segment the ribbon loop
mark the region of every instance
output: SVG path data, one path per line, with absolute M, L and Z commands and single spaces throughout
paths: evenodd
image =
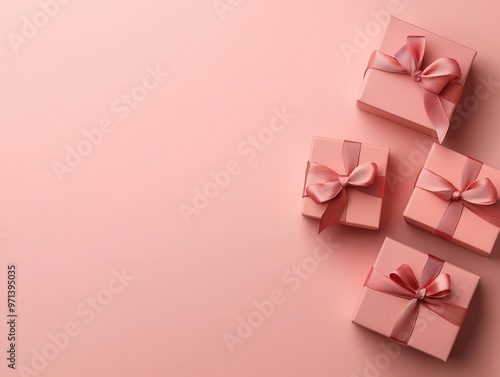
M 395 282 L 403 287 L 407 288 L 408 290 L 413 291 L 418 290 L 419 284 L 410 266 L 403 264 L 393 272 L 388 277 Z
M 395 54 L 395 56 L 399 63 L 405 70 L 409 74 L 421 68 L 425 49 L 425 37 L 419 36 L 407 36 L 407 43 L 398 50 Z
M 498 195 L 496 188 L 493 184 L 489 178 L 482 178 L 470 184 L 467 188 L 461 195 L 461 199 L 472 204 L 483 205 L 492 205 L 497 201 Z
M 461 77 L 461 70 L 457 60 L 450 58 L 439 58 L 424 68 L 422 68 L 423 57 L 425 50 L 425 36 L 407 36 L 407 43 L 396 52 L 393 57 L 385 54 L 377 50 L 372 53 L 367 69 L 371 68 L 385 72 L 396 73 L 406 73 L 416 82 L 421 86 L 424 91 L 424 106 L 427 114 L 436 132 L 439 142 L 442 143 L 448 130 L 450 121 L 444 109 L 441 98 L 443 98 L 457 105 L 464 87 L 457 83 Z
M 364 163 L 366 164 L 359 165 L 355 168 L 348 177 L 347 184 L 351 186 L 367 186 L 371 185 L 374 181 L 376 176 L 377 169 L 377 165 L 374 163 Z

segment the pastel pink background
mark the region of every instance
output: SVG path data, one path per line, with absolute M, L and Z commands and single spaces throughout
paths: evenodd
M 50 342 L 48 334 L 60 332 L 72 320 L 83 329 L 38 375 L 50 377 L 117 376 L 237 377 L 262 376 L 363 376 L 365 366 L 380 357 L 383 338 L 350 322 L 365 277 L 386 235 L 422 250 L 427 250 L 482 277 L 471 309 L 449 360 L 445 363 L 408 348 L 380 372 L 379 376 L 499 376 L 498 339 L 500 332 L 500 303 L 498 299 L 500 245 L 487 259 L 448 243 L 408 224 L 401 218 L 424 154 L 416 145 L 428 145 L 426 136 L 361 111 L 354 106 L 366 64 L 381 35 L 372 12 L 386 10 L 388 1 L 242 1 L 220 19 L 210 0 L 158 1 L 69 1 L 16 55 L 6 35 L 20 32 L 23 17 L 30 17 L 40 8 L 36 0 L 1 3 L 0 82 L 0 233 L 5 234 L 0 245 L 0 313 L 5 313 L 6 263 L 18 263 L 18 365 L 30 366 L 33 351 Z M 310 265 L 318 247 L 317 222 L 300 215 L 304 171 L 312 135 L 354 140 L 392 148 L 389 169 L 394 178 L 387 190 L 379 232 L 340 226 L 325 232 L 321 239 L 340 244 L 327 260 Z M 498 7 L 492 1 L 400 0 L 398 17 L 478 50 L 464 94 L 474 111 L 465 111 L 444 145 L 500 169 L 499 88 L 494 86 L 478 104 L 470 98 L 488 77 L 500 82 Z M 50 164 L 64 161 L 67 146 L 75 147 L 83 138 L 82 130 L 95 128 L 108 116 L 117 127 L 60 183 Z M 208 173 L 222 170 L 230 160 L 237 160 L 241 169 L 210 203 L 186 224 L 177 206 L 191 203 L 194 191 L 212 181 Z M 236 332 L 239 317 L 247 318 L 255 309 L 253 302 L 268 299 L 274 290 L 281 290 L 286 300 L 230 354 L 222 335 Z M 113 270 L 125 269 L 136 278 L 89 324 L 84 323 L 75 308 L 107 286 Z M 111 103 L 143 81 L 148 66 L 158 66 L 171 74 L 123 121 L 111 109 Z M 297 116 L 253 157 L 237 151 L 249 136 L 257 136 L 283 107 Z M 374 36 L 348 60 L 341 50 L 341 43 L 354 44 L 356 30 L 370 26 Z M 292 267 L 305 264 L 311 272 L 291 285 Z M 0 352 L 5 354 L 7 330 L 1 317 Z M 3 357 L 0 366 L 2 376 L 20 375 L 9 370 Z

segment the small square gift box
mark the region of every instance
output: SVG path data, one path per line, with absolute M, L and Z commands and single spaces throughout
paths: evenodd
M 302 204 L 302 212 L 304 216 L 320 220 L 319 232 L 334 224 L 341 224 L 378 230 L 385 187 L 385 181 L 389 152 L 388 148 L 364 144 L 357 142 L 314 137 L 312 141 L 310 155 L 306 170 Z
M 404 213 L 404 217 L 407 222 L 415 225 L 444 239 L 485 256 L 490 255 L 500 232 L 500 204 L 498 195 L 500 191 L 500 171 L 494 169 L 473 158 L 465 156 L 439 145 L 434 144 L 431 148 L 427 159 L 416 180 L 414 189 Z
M 353 322 L 378 333 L 400 344 L 409 346 L 440 359 L 446 361 L 452 349 L 479 281 L 479 277 L 432 255 L 426 254 L 387 237 L 378 256 L 366 279 L 352 319 Z
M 474 50 L 393 17 L 391 17 L 379 48 L 371 54 L 356 105 L 361 109 L 431 136 L 442 144 L 448 130 L 451 118 L 459 102 L 465 82 L 476 54 Z

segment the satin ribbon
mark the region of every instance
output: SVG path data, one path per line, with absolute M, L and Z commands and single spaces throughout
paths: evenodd
M 453 184 L 441 176 L 425 168 L 422 168 L 414 186 L 432 193 L 441 199 L 450 202 L 440 221 L 436 229 L 435 234 L 449 241 L 453 236 L 460 220 L 464 206 L 482 219 L 495 226 L 500 229 L 500 205 L 496 188 L 489 178 L 476 179 L 483 165 L 480 161 L 468 157 L 464 166 L 461 178 L 460 188 L 456 188 Z
M 450 275 L 446 273 L 440 273 L 445 261 L 429 254 L 418 281 L 410 266 L 403 264 L 387 277 L 376 270 L 372 266 L 364 285 L 369 288 L 380 292 L 410 300 L 393 327 L 390 335 L 390 339 L 402 344 L 406 345 L 412 336 L 418 316 L 420 305 L 423 305 L 449 322 L 460 327 L 465 319 L 467 309 L 453 303 L 442 300 L 452 292 Z
M 345 221 L 347 202 L 347 188 L 351 187 L 373 196 L 379 197 L 383 197 L 385 185 L 385 177 L 377 176 L 377 165 L 374 163 L 364 163 L 359 166 L 359 159 L 361 148 L 361 143 L 349 141 L 343 141 L 342 156 L 345 169 L 345 174 L 340 174 L 320 163 L 308 161 L 306 173 L 303 197 L 309 197 L 317 204 L 328 202 L 328 205 L 320 220 L 319 233 L 328 227 L 336 223 Z
M 386 72 L 407 74 L 420 85 L 423 90 L 424 108 L 435 130 L 440 144 L 444 139 L 448 130 L 450 121 L 439 98 L 443 98 L 457 106 L 463 90 L 463 86 L 457 82 L 461 77 L 461 70 L 459 65 L 455 59 L 449 58 L 440 58 L 428 65 L 426 68 L 422 69 L 422 64 L 425 48 L 425 36 L 408 36 L 406 44 L 394 54 L 395 58 L 385 54 L 377 50 L 372 53 L 367 69 L 371 68 Z

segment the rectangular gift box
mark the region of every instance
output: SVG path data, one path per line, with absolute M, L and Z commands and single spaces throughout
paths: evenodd
M 472 212 L 467 208 L 463 208 L 457 227 L 449 241 L 482 255 L 489 256 L 500 233 L 500 229 L 491 224 Z M 403 215 L 406 221 L 434 234 L 450 202 L 440 198 L 428 191 L 415 187 Z M 460 186 L 463 170 L 467 157 L 435 143 L 431 149 L 423 167 L 428 170 L 441 176 L 458 188 Z M 500 194 L 500 171 L 483 164 L 476 179 L 489 178 Z
M 436 132 L 424 108 L 423 91 L 420 85 L 412 80 L 409 75 L 381 71 L 374 69 L 367 69 L 357 101 L 358 108 L 433 137 L 437 138 Z M 391 16 L 388 25 L 378 50 L 392 57 L 400 48 L 406 44 L 408 36 L 425 36 L 425 50 L 422 67 L 424 68 L 439 58 L 452 58 L 457 61 L 461 69 L 461 77 L 458 83 L 464 85 L 477 51 L 408 23 Z M 449 120 L 458 106 L 441 97 L 441 101 Z
M 341 224 L 370 229 L 378 229 L 379 227 L 383 198 L 370 195 L 348 187 L 348 199 L 345 220 L 338 222 Z M 310 152 L 309 161 L 320 163 L 335 171 L 340 174 L 345 174 L 345 169 L 342 155 L 344 141 L 319 137 L 313 137 Z M 386 177 L 386 175 L 389 153 L 389 148 L 366 144 L 362 144 L 359 159 L 359 164 L 374 162 L 377 166 L 377 177 Z M 328 203 L 316 204 L 310 197 L 302 197 L 302 215 L 315 219 L 320 219 L 327 207 Z
M 389 337 L 400 315 L 409 303 L 409 299 L 396 296 L 369 288 L 364 286 L 355 310 L 352 321 L 357 324 L 376 332 L 384 336 Z M 440 359 L 446 361 L 451 351 L 459 331 L 460 327 L 451 323 L 420 303 L 416 323 L 407 345 Z M 386 239 L 372 268 L 383 275 L 388 276 L 401 265 L 406 264 L 411 268 L 418 280 L 429 255 L 389 238 Z M 479 277 L 445 261 L 441 273 L 450 274 L 451 284 L 451 293 L 440 300 L 460 306 L 467 309 L 469 306 L 479 281 Z

